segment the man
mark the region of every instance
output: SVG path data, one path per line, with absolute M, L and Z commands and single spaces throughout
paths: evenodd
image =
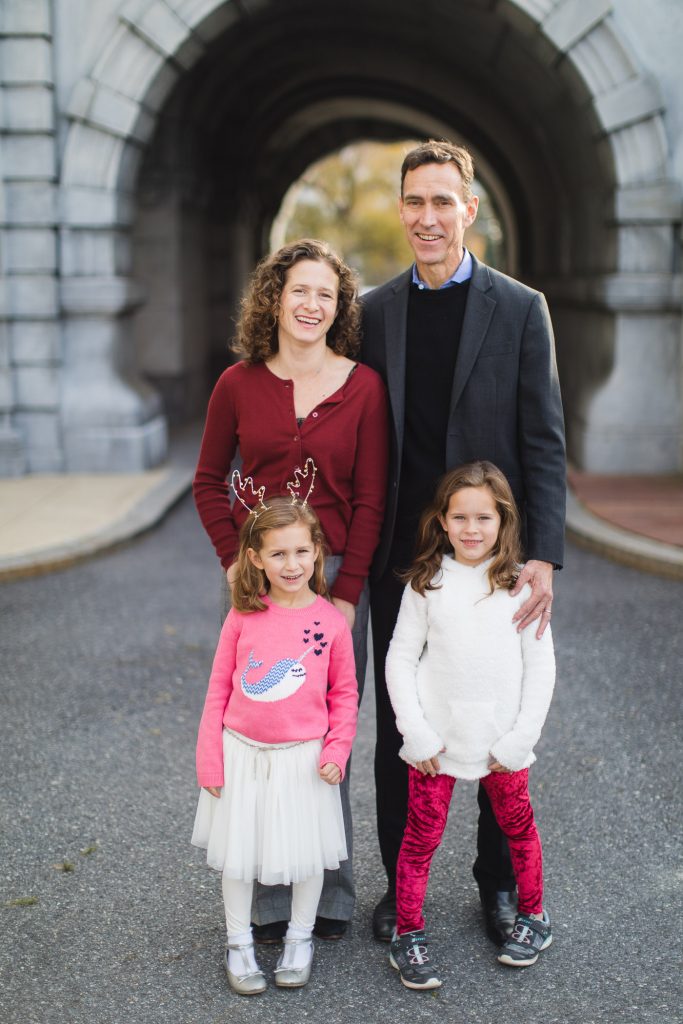
M 541 636 L 551 618 L 553 569 L 562 567 L 565 505 L 565 459 L 562 409 L 550 318 L 542 295 L 481 263 L 464 248 L 464 233 L 476 218 L 478 199 L 472 192 L 474 164 L 467 149 L 445 142 L 430 141 L 409 152 L 402 165 L 399 213 L 416 260 L 412 268 L 367 295 L 364 300 L 362 360 L 380 373 L 388 386 L 393 429 L 385 520 L 371 578 L 371 605 L 377 708 L 377 740 L 375 762 L 378 835 L 389 888 L 373 913 L 374 937 L 389 942 L 395 922 L 395 872 L 406 819 L 407 765 L 399 759 L 400 738 L 386 688 L 383 667 L 404 588 L 394 573 L 410 564 L 418 521 L 439 477 L 449 468 L 478 458 L 493 461 L 507 476 L 523 517 L 527 560 L 513 593 L 529 582 L 533 593 L 515 617 L 519 630 L 538 620 L 537 635 Z M 515 883 L 506 843 L 480 786 L 478 850 L 474 868 L 490 937 L 500 945 L 514 925 Z

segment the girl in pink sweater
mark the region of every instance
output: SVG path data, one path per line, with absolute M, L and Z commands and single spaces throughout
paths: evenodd
M 267 885 L 292 884 L 291 914 L 283 951 L 275 971 L 275 985 L 299 988 L 309 980 L 313 955 L 312 932 L 325 869 L 337 869 L 347 855 L 339 790 L 355 733 L 358 699 L 351 634 L 343 616 L 328 600 L 323 568 L 324 540 L 318 518 L 309 506 L 283 498 L 272 498 L 266 507 L 261 500 L 242 527 L 232 608 L 224 624 L 214 660 L 198 736 L 197 773 L 201 790 L 192 842 L 207 849 L 207 864 L 221 871 L 228 940 L 225 961 L 229 983 L 236 993 L 248 995 L 264 992 L 267 982 L 255 959 L 250 920 L 254 879 Z

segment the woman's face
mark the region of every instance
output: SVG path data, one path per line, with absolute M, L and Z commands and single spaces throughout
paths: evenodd
M 325 341 L 328 332 L 334 321 L 337 312 L 339 285 L 337 274 L 325 261 L 301 260 L 287 271 L 281 296 L 278 323 L 278 341 L 280 347 L 289 345 L 306 346 Z

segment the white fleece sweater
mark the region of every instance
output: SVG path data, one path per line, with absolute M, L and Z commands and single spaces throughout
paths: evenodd
M 489 596 L 488 561 L 476 567 L 461 564 L 446 555 L 434 580 L 441 588 L 426 592 L 424 598 L 407 585 L 387 657 L 385 676 L 398 727 L 405 741 L 399 755 L 410 764 L 438 755 L 441 773 L 471 780 L 487 775 L 492 758 L 515 772 L 535 762 L 533 748 L 540 735 L 554 689 L 555 665 L 550 627 L 539 641 L 536 637 L 537 622 L 518 634 L 511 618 L 532 592 L 527 585 L 516 598 L 500 588 Z

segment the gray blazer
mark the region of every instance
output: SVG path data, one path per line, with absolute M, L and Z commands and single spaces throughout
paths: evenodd
M 473 270 L 452 386 L 446 446 L 447 469 L 475 459 L 486 459 L 496 464 L 508 478 L 525 523 L 526 558 L 543 560 L 562 566 L 564 550 L 565 490 L 566 471 L 563 416 L 551 323 L 544 295 L 473 259 Z M 385 520 L 372 572 L 377 578 L 386 569 L 393 536 L 402 454 L 404 423 L 407 308 L 411 274 L 410 269 L 363 297 L 363 335 L 360 359 L 380 373 L 388 388 L 393 426 Z

